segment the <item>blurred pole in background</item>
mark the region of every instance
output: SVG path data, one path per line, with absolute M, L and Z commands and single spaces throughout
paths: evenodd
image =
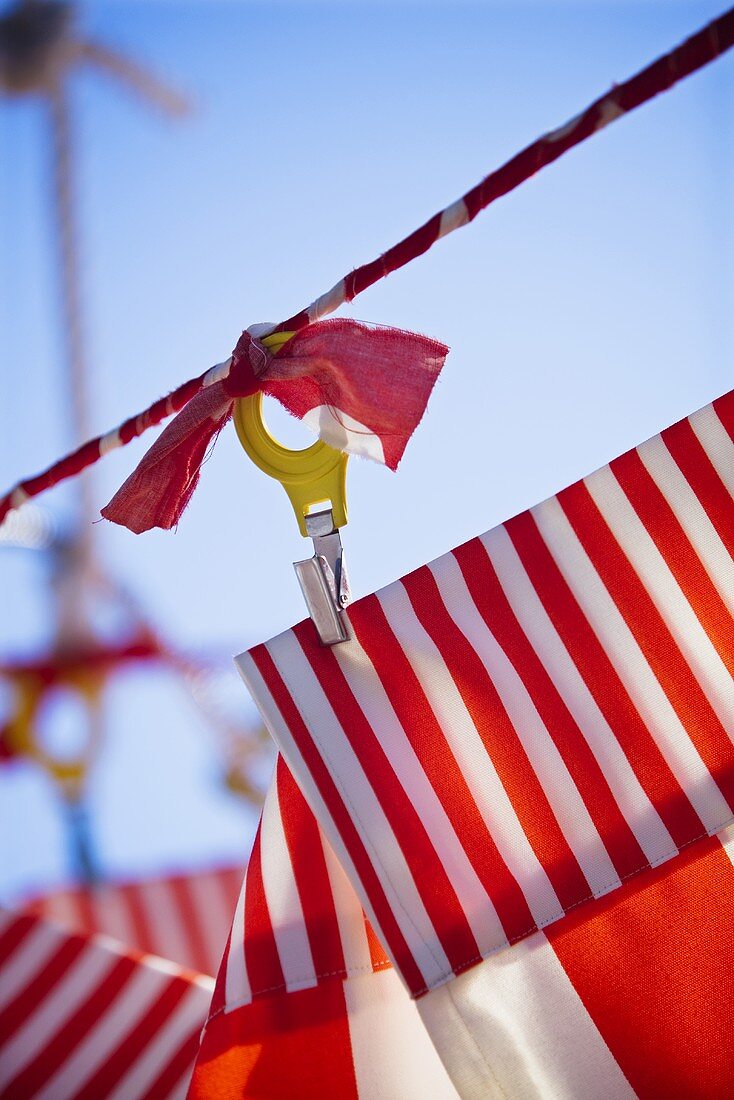
M 0 20 L 0 89 L 9 96 L 38 96 L 48 111 L 51 155 L 50 189 L 53 211 L 57 276 L 64 344 L 63 355 L 72 445 L 80 445 L 91 435 L 89 412 L 89 372 L 80 273 L 78 211 L 75 174 L 74 136 L 69 93 L 70 78 L 85 65 L 107 74 L 166 115 L 180 116 L 189 109 L 186 100 L 136 63 L 105 46 L 77 35 L 75 9 L 71 4 L 52 0 L 19 0 Z M 62 657 L 95 642 L 94 595 L 102 572 L 94 556 L 93 529 L 95 510 L 90 471 L 77 478 L 77 508 L 71 531 L 53 547 L 52 585 L 55 598 L 54 650 Z M 90 825 L 84 801 L 84 779 L 62 787 L 74 873 L 81 881 L 90 882 L 97 878 Z M 100 690 L 85 697 L 88 746 L 100 745 L 104 726 L 103 694 Z

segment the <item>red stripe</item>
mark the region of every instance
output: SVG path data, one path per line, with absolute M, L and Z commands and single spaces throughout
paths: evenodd
M 38 925 L 37 919 L 30 916 L 21 916 L 10 920 L 0 933 L 0 964 L 5 962 L 21 947 L 28 936 Z
M 643 463 L 637 451 L 631 451 L 610 464 L 612 471 L 643 524 L 666 562 L 687 600 L 730 673 L 734 676 L 734 622 L 727 608 L 670 507 Z
M 119 888 L 121 895 L 121 899 L 125 905 L 129 919 L 134 931 L 135 939 L 132 945 L 141 951 L 156 954 L 161 953 L 149 921 L 145 905 L 141 896 L 142 884 L 121 884 Z
M 572 779 L 583 800 L 621 879 L 638 870 L 647 860 L 634 834 L 619 808 L 600 766 L 586 740 L 517 619 L 481 540 L 475 538 L 454 551 L 472 600 L 526 688 Z M 576 894 L 576 902 L 583 895 Z M 569 907 L 561 897 L 565 909 Z
M 6 1087 L 6 1096 L 28 1097 L 33 1096 L 57 1071 L 62 1064 L 74 1055 L 78 1046 L 87 1039 L 104 1012 L 108 1009 L 130 979 L 139 968 L 139 964 L 130 958 L 121 958 L 112 967 L 109 973 L 93 989 L 89 997 L 77 1007 L 72 1015 L 67 1017 L 49 1040 L 44 1042 L 42 1052 L 18 1075 Z M 65 1011 L 64 1004 L 59 1004 L 59 1012 L 62 1016 Z M 51 992 L 51 997 L 58 994 Z
M 379 924 L 409 988 L 416 993 L 425 988 L 425 981 L 411 953 L 388 903 L 378 877 L 339 793 L 318 751 L 313 744 L 308 731 L 266 647 L 260 644 L 249 653 L 264 680 L 284 721 L 288 727 L 350 855 L 366 893 L 369 897 Z
M 261 854 L 261 821 L 256 833 L 245 882 L 244 927 L 246 931 L 244 942 L 245 959 L 250 985 L 254 995 L 270 990 L 285 986 L 285 980 L 267 905 L 262 877 Z
M 600 900 L 590 903 L 546 930 L 546 935 L 584 1006 L 640 1100 L 659 1100 L 663 1097 L 720 1098 L 731 1096 L 734 1077 L 734 1047 L 731 1036 L 734 1005 L 732 930 L 731 915 L 734 908 L 734 869 L 715 837 L 692 845 L 686 852 Z
M 116 1045 L 93 1075 L 75 1095 L 75 1100 L 96 1100 L 112 1091 L 143 1051 L 155 1040 L 156 1036 L 191 988 L 190 982 L 183 978 L 165 978 L 161 975 L 161 993 L 143 1012 L 139 1005 L 131 1010 L 131 1017 L 121 1031 Z
M 395 637 L 377 597 L 369 596 L 350 608 L 350 621 L 357 637 L 372 663 L 400 722 L 447 814 L 479 878 L 492 901 L 509 941 L 526 933 L 536 925 L 522 891 L 501 857 L 445 738 L 443 731 L 402 648 Z
M 713 407 L 723 426 L 732 441 L 734 441 L 734 390 L 733 389 L 713 402 Z
M 703 826 L 641 718 L 545 544 L 531 514 L 527 511 L 509 521 L 505 526 L 526 571 L 557 632 L 634 770 L 639 782 L 656 809 L 678 847 L 704 832 Z
M 232 931 L 231 927 L 227 937 L 222 959 L 217 974 L 216 981 L 209 1014 L 212 1015 L 225 1007 L 226 1003 L 226 986 L 227 968 L 228 962 L 232 948 Z
M 335 906 L 324 853 L 322 838 L 316 819 L 308 806 L 283 759 L 279 754 L 276 765 L 276 781 L 282 822 L 291 862 L 305 919 L 305 924 L 317 976 L 345 974 L 346 968 Z
M 729 553 L 734 557 L 734 509 L 731 497 L 696 435 L 689 420 L 684 420 L 661 433 L 663 441 L 703 508 Z
M 647 661 L 707 768 L 730 805 L 734 807 L 734 754 L 730 740 L 644 586 L 616 541 L 584 483 L 580 482 L 559 493 L 557 498 L 582 545 L 637 642 Z
M 437 583 L 429 568 L 424 566 L 403 579 L 403 583 L 417 617 L 437 647 L 492 761 L 524 833 L 549 878 L 563 908 L 572 906 L 589 893 L 589 885 L 560 828 L 544 789 L 507 714 L 497 691 L 480 658 L 445 608 Z M 482 573 L 486 570 L 487 560 L 485 555 Z
M 263 998 L 235 1011 L 215 1017 L 207 1026 L 189 1094 L 189 1100 L 291 1100 L 357 1100 L 358 1092 L 353 1061 L 343 981 L 335 980 L 322 983 L 313 988 Z
M 179 924 L 187 944 L 187 957 L 176 961 L 202 974 L 209 974 L 218 964 L 219 960 L 210 958 L 210 950 L 202 929 L 202 923 L 212 919 L 206 908 L 202 911 L 196 898 L 189 888 L 189 881 L 187 877 L 173 877 L 167 883 L 174 896 L 174 903 L 181 918 Z M 213 884 L 211 888 L 216 888 Z
M 93 886 L 87 889 L 78 889 L 67 895 L 68 899 L 73 902 L 76 912 L 76 925 L 75 930 L 89 934 L 108 932 L 104 919 L 104 886 L 101 890 Z
M 479 948 L 446 870 L 437 855 L 419 815 L 397 777 L 380 743 L 355 698 L 331 649 L 320 645 L 310 622 L 303 622 L 294 628 L 294 632 L 331 706 L 375 793 L 410 869 L 429 917 L 453 969 L 461 968 L 468 958 L 476 959 L 480 953 Z
M 66 938 L 59 933 L 59 950 L 50 959 L 40 962 L 40 968 L 20 993 L 0 1013 L 0 1032 L 3 1042 L 7 1042 L 21 1028 L 25 1025 L 29 1017 L 50 994 L 54 988 L 66 975 L 86 947 L 85 940 L 75 937 Z

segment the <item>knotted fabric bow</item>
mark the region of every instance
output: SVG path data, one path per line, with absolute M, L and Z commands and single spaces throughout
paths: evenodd
M 375 327 L 344 318 L 313 323 L 295 334 L 273 355 L 249 332 L 244 332 L 229 360 L 209 373 L 203 385 L 159 437 L 101 514 L 139 534 L 154 527 L 169 529 L 177 524 L 197 485 L 201 467 L 208 450 L 232 414 L 234 399 L 260 393 L 273 396 L 331 446 L 349 453 L 366 456 L 395 469 L 421 417 L 449 349 L 428 337 L 393 328 Z

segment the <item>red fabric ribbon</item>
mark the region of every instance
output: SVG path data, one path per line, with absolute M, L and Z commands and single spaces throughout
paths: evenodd
M 232 415 L 234 399 L 261 392 L 275 397 L 293 414 L 303 419 L 321 438 L 338 449 L 376 459 L 395 469 L 421 417 L 449 349 L 444 344 L 404 330 L 371 326 L 352 320 L 338 319 L 314 323 L 296 334 L 272 356 L 252 334 L 244 331 L 228 364 L 211 372 L 211 381 L 198 391 L 163 432 L 101 514 L 139 534 L 154 527 L 169 529 L 177 524 L 198 483 L 201 465 L 211 444 Z

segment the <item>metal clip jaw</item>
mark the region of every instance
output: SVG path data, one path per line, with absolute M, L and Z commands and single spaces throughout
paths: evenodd
M 323 645 L 332 646 L 348 639 L 348 634 L 341 614 L 349 604 L 351 596 L 339 529 L 335 527 L 332 508 L 327 508 L 305 516 L 306 529 L 312 540 L 315 552 L 314 557 L 294 563 L 295 572 L 311 617 Z

